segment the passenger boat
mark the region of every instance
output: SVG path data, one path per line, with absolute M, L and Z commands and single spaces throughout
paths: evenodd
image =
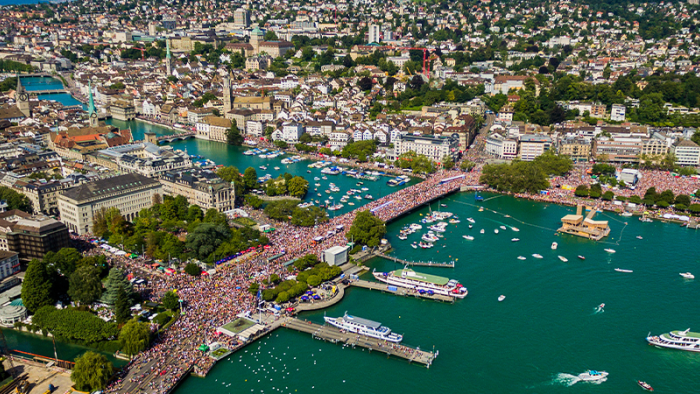
M 468 240 L 474 240 L 474 237 L 469 235 L 463 235 L 463 239 L 464 238 Z
M 624 273 L 632 273 L 633 271 L 633 270 L 617 268 L 615 268 L 614 271 Z
M 696 352 L 700 352 L 700 333 L 691 332 L 688 329 L 684 331 L 672 331 L 668 333 L 662 334 L 659 336 L 648 336 L 646 339 L 649 344 L 662 347 Z
M 517 242 L 521 240 L 518 238 L 512 238 L 511 241 L 513 242 Z
M 617 252 L 615 250 L 610 248 L 605 248 L 607 249 L 603 249 L 607 252 L 613 254 Z
M 498 301 L 501 302 L 506 298 L 504 295 L 500 295 L 498 298 Z
M 553 242 L 551 245 L 551 249 L 554 250 L 556 250 L 558 246 L 558 243 L 557 242 Z
M 644 390 L 649 391 L 654 391 L 653 387 L 651 386 L 647 383 L 643 381 L 638 380 L 637 382 L 639 386 L 643 388 Z
M 540 259 L 544 258 L 539 254 L 532 254 L 532 256 L 536 258 Z
M 400 287 L 412 289 L 419 291 L 432 291 L 436 294 L 458 298 L 464 298 L 468 293 L 467 289 L 456 280 L 438 276 L 420 273 L 408 268 L 404 268 L 390 272 L 373 272 L 374 277 L 381 282 Z
M 695 278 L 693 274 L 689 272 L 684 272 L 686 273 L 680 273 L 680 276 L 687 279 L 693 279 Z
M 557 257 L 563 262 L 568 262 L 568 259 L 560 255 Z
M 590 370 L 586 372 L 578 375 L 578 378 L 582 381 L 597 381 L 605 379 L 605 378 L 610 374 L 604 371 L 602 371 Z
M 324 316 L 325 322 L 331 325 L 346 331 L 394 343 L 400 343 L 404 339 L 402 335 L 394 333 L 387 327 L 383 326 L 381 323 L 353 316 L 347 314 L 347 312 L 341 317 L 334 318 Z

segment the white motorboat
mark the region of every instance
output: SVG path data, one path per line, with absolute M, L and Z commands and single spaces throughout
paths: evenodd
M 420 230 L 422 229 L 422 225 L 413 223 L 409 227 L 409 229 L 416 231 L 416 230 Z
M 544 257 L 539 254 L 532 254 L 532 256 L 538 259 L 542 259 Z
M 506 298 L 504 295 L 500 295 L 498 298 L 498 301 L 501 302 Z
M 617 272 L 628 273 L 632 273 L 633 271 L 633 270 L 617 268 L 616 268 L 613 270 Z
M 407 238 L 407 236 L 402 234 L 398 236 L 398 239 L 402 240 L 406 240 Z
M 500 229 L 505 230 L 507 230 L 506 226 L 501 225 L 500 228 Z
M 474 228 L 473 227 L 473 225 L 469 224 L 468 227 L 470 229 Z
M 468 240 L 474 240 L 474 237 L 469 235 L 463 235 L 463 239 L 464 238 Z
M 522 260 L 526 260 L 526 257 L 522 256 L 518 256 L 517 259 Z
M 521 240 L 518 238 L 512 238 L 511 241 L 513 242 L 517 242 Z
M 568 259 L 560 255 L 557 257 L 563 262 L 568 262 Z
M 518 232 L 520 231 L 519 229 L 515 227 L 511 227 L 512 231 Z
M 609 374 L 608 372 L 602 371 L 600 371 L 590 370 L 586 372 L 578 375 L 578 378 L 582 381 L 592 382 L 593 381 L 598 381 L 606 379 Z
M 472 218 L 467 218 L 466 220 L 471 223 L 474 224 L 475 222 L 476 221 Z
M 553 250 L 556 250 L 558 246 L 558 243 L 557 242 L 553 242 L 551 246 L 552 251 Z
M 499 230 L 498 229 L 494 229 L 494 233 L 497 234 L 499 233 Z
M 689 272 L 684 272 L 686 273 L 680 273 L 680 277 L 681 276 L 686 279 L 693 279 L 695 278 L 693 274 Z
M 417 249 L 418 246 L 416 242 L 414 242 L 411 244 L 411 248 L 412 247 L 415 249 Z
M 280 170 L 280 167 L 275 166 L 274 169 L 275 170 Z
M 641 236 L 636 236 L 636 238 L 641 240 L 644 238 Z
M 484 228 L 483 230 L 482 228 L 480 231 L 481 234 L 484 234 L 485 232 Z
M 610 248 L 605 248 L 607 249 L 603 249 L 607 252 L 613 254 L 617 252 L 615 250 Z
M 428 242 L 434 242 L 438 240 L 439 238 L 433 234 L 431 233 L 427 233 L 429 234 L 425 234 L 422 236 L 422 240 Z

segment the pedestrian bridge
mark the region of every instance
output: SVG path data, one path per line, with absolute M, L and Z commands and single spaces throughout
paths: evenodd
M 160 143 L 168 143 L 180 140 L 185 140 L 195 138 L 196 133 L 192 131 L 193 132 L 185 132 L 176 134 L 168 135 L 161 136 L 157 138 L 157 142 Z

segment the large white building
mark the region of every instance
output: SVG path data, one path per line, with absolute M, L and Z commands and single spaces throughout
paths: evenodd
M 155 194 L 162 195 L 163 189 L 160 181 L 137 174 L 126 174 L 86 183 L 63 191 L 58 197 L 58 204 L 61 220 L 69 229 L 81 235 L 92 232 L 94 216 L 102 209 L 117 208 L 125 219 L 129 221 L 133 220 L 142 209 L 152 207 Z
M 368 39 L 368 43 L 378 43 L 381 41 L 380 34 L 381 30 L 381 26 L 374 24 L 376 25 L 371 25 L 369 26 Z
M 502 159 L 512 159 L 516 157 L 517 153 L 517 141 L 506 137 L 499 133 L 492 133 L 486 138 L 485 152 Z
M 672 151 L 676 157 L 676 164 L 687 166 L 698 166 L 700 163 L 700 146 L 692 141 L 686 139 L 682 139 L 671 146 Z
M 524 161 L 531 161 L 543 154 L 545 150 L 548 150 L 552 143 L 552 141 L 550 137 L 543 135 L 527 134 L 520 136 L 520 158 Z
M 613 104 L 611 110 L 610 116 L 610 120 L 613 121 L 620 122 L 625 121 L 626 109 L 625 105 L 619 104 Z
M 431 160 L 437 162 L 441 162 L 445 156 L 449 156 L 455 158 L 458 152 L 458 138 L 437 136 L 431 136 L 404 134 L 398 137 L 394 142 L 395 146 L 395 154 L 397 157 L 402 154 L 412 151 L 420 155 L 424 155 Z

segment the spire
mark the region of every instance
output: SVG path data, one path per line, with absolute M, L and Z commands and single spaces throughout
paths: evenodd
M 169 40 L 167 38 L 166 41 L 166 59 L 171 59 L 171 55 L 170 48 Z
M 24 88 L 22 84 L 21 83 L 19 72 L 16 73 L 17 83 L 17 90 L 16 88 L 17 93 L 24 91 Z
M 89 92 L 89 98 L 88 111 L 88 115 L 93 115 L 91 114 L 96 113 L 94 101 L 91 87 L 91 83 L 89 80 L 89 86 L 88 84 Z

